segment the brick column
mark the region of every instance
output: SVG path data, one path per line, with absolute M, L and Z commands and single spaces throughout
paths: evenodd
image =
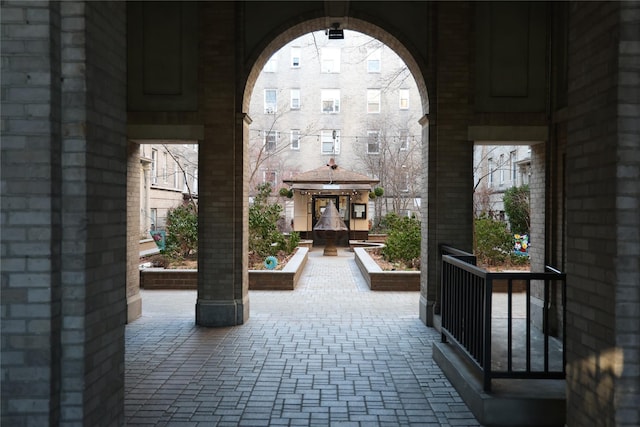
M 141 316 L 142 312 L 142 301 L 140 293 L 140 283 L 139 262 L 140 246 L 139 242 L 140 238 L 140 217 L 141 197 L 145 197 L 148 193 L 141 193 L 140 188 L 141 174 L 142 168 L 140 164 L 140 145 L 129 140 L 127 155 L 127 243 L 127 266 L 126 287 L 127 309 L 127 322 L 131 322 Z
M 247 195 L 244 173 L 245 152 L 242 121 L 237 121 L 235 109 L 242 105 L 241 100 L 235 100 L 236 94 L 243 91 L 237 89 L 235 26 L 235 4 L 231 2 L 213 2 L 200 4 L 202 30 L 204 39 L 202 47 L 202 78 L 205 89 L 202 93 L 202 106 L 205 123 L 204 139 L 199 146 L 199 222 L 198 297 L 196 307 L 196 323 L 205 326 L 226 326 L 242 324 L 248 317 L 248 281 L 244 260 L 246 256 L 245 235 Z
M 590 2 L 571 5 L 569 37 L 567 153 L 566 169 L 567 187 L 567 426 L 636 426 L 640 424 L 640 333 L 638 327 L 640 323 L 640 191 L 638 183 L 640 176 L 640 129 L 637 122 L 640 109 L 640 95 L 638 91 L 638 65 L 640 58 L 640 33 L 638 25 L 640 6 L 637 2 Z
M 125 5 L 116 3 L 52 2 L 4 2 L 2 11 L 3 39 L 3 104 L 2 291 L 2 425 L 119 425 L 124 419 L 124 388 L 123 377 L 125 308 L 126 164 Z
M 432 94 L 428 144 L 423 149 L 423 161 L 427 166 L 427 207 L 427 227 L 423 229 L 420 317 L 428 326 L 433 325 L 433 315 L 439 312 L 440 276 L 439 244 L 448 244 L 467 251 L 472 251 L 472 229 L 473 143 L 468 140 L 469 108 L 469 51 L 470 47 L 469 30 L 471 23 L 470 3 L 464 2 L 442 2 L 437 4 L 438 38 L 436 61 L 437 73 L 435 85 L 436 89 Z
M 61 221 L 60 217 L 61 159 L 60 110 L 61 106 L 60 43 L 60 3 L 5 1 L 2 5 L 2 89 L 2 111 L 1 177 L 2 181 L 1 214 L 2 230 L 1 309 L 1 422 L 2 426 L 55 425 L 60 415 L 60 394 L 61 322 L 60 304 L 61 294 Z
M 126 5 L 118 3 L 61 2 L 62 120 L 62 292 L 61 312 L 62 316 L 61 405 L 61 424 L 95 425 L 122 424 L 124 417 L 124 327 L 126 320 L 127 172 L 126 107 Z

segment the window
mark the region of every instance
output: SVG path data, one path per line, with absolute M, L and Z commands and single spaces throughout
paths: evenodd
M 183 175 L 184 177 L 182 189 L 183 193 L 188 193 L 190 189 L 189 190 L 188 181 L 190 174 L 189 176 L 189 171 L 188 167 L 185 167 L 184 173 Z
M 197 194 L 198 192 L 198 169 L 195 169 L 193 173 L 192 181 L 191 190 L 193 194 Z
M 162 172 L 163 182 L 166 184 L 168 181 L 168 154 L 165 150 L 165 152 L 163 152 L 162 165 Z
M 151 208 L 150 210 L 150 214 L 151 230 L 156 230 L 157 222 L 157 208 Z
M 321 150 L 322 154 L 340 154 L 340 130 L 321 130 Z
M 277 72 L 277 56 L 274 54 L 268 61 L 265 65 L 263 69 L 264 72 L 270 72 L 274 73 Z
M 379 89 L 368 89 L 367 92 L 367 113 L 380 113 L 380 104 L 381 94 Z
M 321 92 L 321 108 L 323 113 L 336 113 L 340 112 L 340 89 L 323 89 Z
M 499 157 L 499 168 L 500 183 L 501 185 L 504 183 L 505 179 L 505 165 L 504 156 L 502 153 Z
M 277 89 L 265 89 L 264 102 L 264 114 L 274 114 L 277 110 Z
M 290 94 L 290 108 L 293 109 L 300 109 L 300 89 L 291 89 Z
M 515 150 L 510 152 L 510 159 L 511 177 L 512 185 L 517 185 L 516 180 L 517 182 L 517 169 L 516 156 L 516 152 Z
M 402 175 L 402 179 L 401 192 L 407 192 L 409 191 L 410 177 L 409 173 L 407 172 L 403 172 Z M 405 168 L 405 165 L 402 165 L 402 168 Z
M 293 150 L 299 150 L 300 148 L 300 130 L 298 129 L 293 129 L 291 130 L 290 139 L 290 148 Z
M 379 73 L 381 69 L 381 49 L 376 49 L 368 53 L 367 60 L 367 73 Z
M 158 158 L 158 154 L 157 149 L 152 149 L 151 160 L 152 158 L 151 165 L 151 183 L 155 185 L 156 183 L 157 185 L 158 171 L 158 164 L 157 166 Z
M 380 150 L 379 133 L 378 131 L 368 131 L 367 134 L 367 153 L 370 154 L 378 154 Z
M 177 162 L 174 162 L 174 174 L 173 172 L 174 177 L 173 181 L 173 186 L 176 190 L 180 188 L 180 178 L 182 174 L 180 170 L 179 166 Z
M 408 130 L 400 130 L 400 149 L 401 151 L 405 151 L 409 149 L 409 145 L 410 143 Z
M 321 73 L 340 73 L 340 53 L 341 53 L 339 48 L 325 48 L 327 47 L 321 49 Z
M 494 169 L 494 165 L 493 158 L 488 158 L 488 187 L 492 187 L 493 185 L 493 180 L 494 176 L 493 175 Z
M 399 107 L 401 110 L 405 110 L 409 109 L 409 90 L 407 89 L 400 89 L 399 92 Z
M 266 171 L 263 171 L 263 182 L 266 183 L 270 183 L 272 188 L 276 188 L 277 182 L 277 171 L 268 170 L 264 170 Z
M 265 131 L 264 141 L 265 149 L 266 152 L 275 152 L 277 147 L 278 133 L 277 131 Z
M 298 68 L 300 67 L 301 59 L 301 48 L 299 47 L 291 47 L 291 67 L 294 68 Z

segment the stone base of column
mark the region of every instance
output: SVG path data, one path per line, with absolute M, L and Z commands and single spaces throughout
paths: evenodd
M 434 318 L 435 314 L 434 309 L 435 302 L 428 300 L 423 296 L 421 294 L 419 302 L 419 316 L 421 320 L 425 325 L 430 327 L 434 327 Z
M 127 324 L 135 320 L 141 316 L 142 310 L 142 304 L 141 295 L 138 291 L 138 293 L 127 298 Z
M 218 301 L 204 300 L 199 299 L 196 304 L 196 324 L 200 326 L 212 327 L 233 326 L 244 324 L 249 319 L 249 309 L 248 298 L 246 301 L 238 300 L 222 300 Z

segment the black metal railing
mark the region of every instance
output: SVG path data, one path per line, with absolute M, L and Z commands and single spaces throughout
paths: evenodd
M 483 377 L 483 386 L 486 391 L 491 390 L 491 380 L 495 378 L 528 379 L 565 379 L 566 274 L 547 266 L 544 273 L 524 272 L 489 272 L 476 266 L 474 255 L 449 246 L 441 246 L 442 262 L 442 287 L 441 291 L 442 317 L 441 331 L 443 342 L 449 341 L 460 350 Z M 539 327 L 533 321 L 532 304 L 539 318 Z M 493 292 L 496 286 L 503 286 L 503 292 Z M 534 290 L 538 293 L 536 298 L 531 298 Z

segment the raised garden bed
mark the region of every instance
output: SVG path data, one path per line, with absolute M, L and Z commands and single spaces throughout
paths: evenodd
M 280 270 L 249 270 L 249 290 L 294 290 L 304 267 L 307 261 L 309 249 L 308 247 L 298 247 L 296 252 L 293 257 L 289 259 L 285 266 Z
M 302 271 L 307 261 L 309 248 L 305 247 L 299 247 L 294 255 L 281 270 L 249 270 L 249 290 L 293 290 L 296 286 Z M 146 289 L 172 289 L 197 290 L 197 269 L 178 269 L 148 268 L 140 270 L 140 287 Z
M 420 271 L 384 271 L 367 252 L 366 248 L 360 247 L 354 247 L 355 260 L 369 287 L 373 291 L 420 291 Z

